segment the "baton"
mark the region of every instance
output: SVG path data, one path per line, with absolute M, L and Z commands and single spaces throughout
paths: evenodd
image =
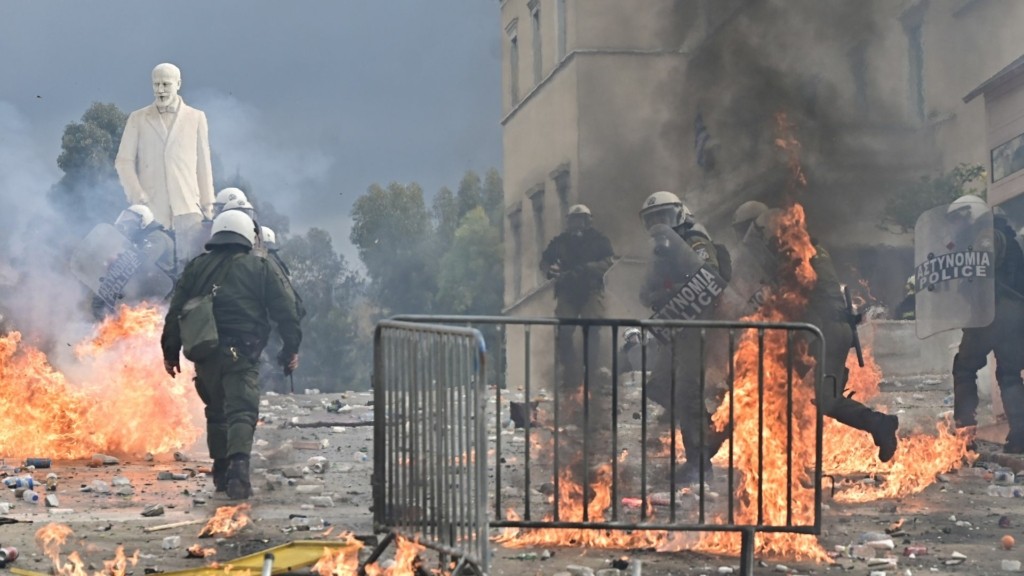
M 294 386 L 294 383 L 293 374 L 289 372 L 289 377 L 291 393 L 293 396 L 295 392 Z
M 847 318 L 852 330 L 852 339 L 851 346 L 856 352 L 859 367 L 865 367 L 863 353 L 857 327 L 860 322 L 861 318 L 859 314 L 855 314 L 852 299 L 850 294 L 849 287 L 844 285 L 842 289 L 846 306 Z

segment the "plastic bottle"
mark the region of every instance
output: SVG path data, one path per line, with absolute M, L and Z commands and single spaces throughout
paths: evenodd
M 23 497 L 24 501 L 31 503 L 38 503 L 40 497 L 38 493 L 31 489 L 29 489 L 24 492 Z
M 6 478 L 4 481 L 5 486 L 10 489 L 24 488 L 33 489 L 36 484 L 33 478 L 29 476 L 20 476 L 18 477 L 14 477 Z

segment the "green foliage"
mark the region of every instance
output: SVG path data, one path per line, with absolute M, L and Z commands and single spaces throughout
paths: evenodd
M 353 227 L 349 238 L 357 248 L 372 282 L 371 289 L 380 308 L 387 314 L 410 313 L 429 313 L 436 284 L 435 262 L 431 261 L 433 227 L 425 206 L 422 189 L 415 183 L 405 185 L 391 182 L 386 189 L 374 183 L 355 203 L 352 211 Z
M 499 314 L 502 307 L 503 281 L 502 246 L 499 232 L 489 221 L 483 207 L 478 206 L 466 214 L 454 235 L 454 240 L 450 248 L 440 261 L 440 267 L 436 308 L 440 313 L 453 314 Z
M 290 219 L 286 215 L 279 213 L 270 201 L 260 199 L 260 196 L 248 180 L 244 179 L 237 171 L 234 175 L 223 179 L 219 178 L 215 180 L 214 187 L 217 192 L 228 187 L 235 187 L 245 192 L 247 199 L 253 204 L 259 225 L 271 228 L 277 236 L 279 244 L 283 243 L 290 230 Z
M 334 250 L 329 232 L 313 227 L 303 236 L 295 236 L 283 243 L 279 254 L 291 271 L 293 285 L 302 298 L 308 313 L 303 322 L 302 366 L 295 374 L 297 388 L 317 388 L 323 391 L 333 391 L 368 388 L 371 359 L 370 336 L 361 326 L 359 309 L 361 305 L 363 286 L 359 277 L 349 269 L 344 257 Z
M 935 177 L 925 176 L 894 193 L 886 202 L 884 221 L 899 226 L 904 233 L 913 229 L 918 218 L 924 212 L 936 206 L 948 203 L 965 194 L 974 194 L 984 197 L 985 191 L 984 186 L 977 188 L 973 185 L 984 182 L 986 174 L 985 168 L 977 164 L 971 165 L 962 163 L 948 172 Z
M 125 197 L 117 178 L 114 162 L 128 116 L 115 105 L 96 102 L 82 115 L 81 122 L 74 122 L 67 125 L 62 136 L 61 152 L 57 159 L 58 166 L 64 173 L 63 178 L 50 190 L 49 199 L 81 228 L 86 229 L 99 222 L 112 220 L 125 205 Z

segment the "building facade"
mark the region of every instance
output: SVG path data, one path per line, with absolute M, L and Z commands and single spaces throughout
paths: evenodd
M 886 301 L 898 299 L 911 266 L 912 235 L 885 222 L 885 201 L 901 186 L 923 175 L 935 175 L 962 163 L 986 165 L 995 202 L 1009 199 L 1007 183 L 993 182 L 992 150 L 1024 133 L 1015 112 L 986 112 L 985 98 L 963 98 L 1024 53 L 1024 39 L 1015 24 L 1024 21 L 1024 3 L 997 0 L 650 0 L 502 0 L 501 7 L 503 42 L 503 130 L 505 193 L 505 307 L 509 315 L 550 316 L 554 297 L 537 264 L 546 243 L 562 229 L 568 205 L 584 202 L 593 210 L 595 225 L 610 237 L 619 259 L 607 277 L 611 316 L 638 317 L 648 314 L 635 300 L 648 242 L 637 215 L 640 203 L 653 191 L 670 190 L 682 197 L 720 240 L 728 241 L 727 224 L 734 207 L 749 198 L 776 204 L 790 197 L 806 205 L 810 232 L 833 248 L 849 281 L 866 277 Z M 806 189 L 792 189 L 785 155 L 777 146 L 780 122 L 788 126 L 797 141 L 808 182 Z M 1015 100 L 997 108 L 1019 110 L 1024 104 Z M 1006 182 L 1024 182 L 1017 173 Z

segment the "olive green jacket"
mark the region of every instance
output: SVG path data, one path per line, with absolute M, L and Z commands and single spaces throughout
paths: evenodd
M 214 300 L 214 314 L 221 341 L 241 339 L 259 348 L 251 351 L 257 356 L 266 344 L 271 328 L 269 320 L 273 320 L 283 341 L 282 356 L 288 356 L 298 352 L 302 337 L 294 292 L 264 258 L 253 255 L 240 246 L 228 245 L 200 255 L 188 263 L 175 287 L 165 322 L 161 342 L 165 359 L 177 360 L 181 344 L 179 317 L 186 302 L 191 298 L 208 293 L 220 266 L 230 266 L 226 276 L 217 289 Z

